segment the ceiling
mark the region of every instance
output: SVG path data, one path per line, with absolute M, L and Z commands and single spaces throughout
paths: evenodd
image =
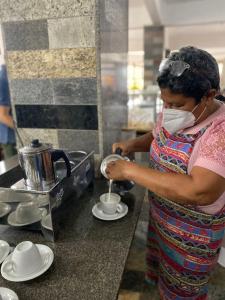
M 145 0 L 147 8 L 150 2 L 154 2 L 156 5 L 158 13 L 160 17 L 161 24 L 166 26 L 181 25 L 205 24 L 217 22 L 225 22 L 225 0 Z M 151 14 L 149 10 L 150 16 Z
M 129 47 L 130 51 L 143 52 L 143 27 L 147 25 L 161 25 L 165 27 L 165 47 L 171 49 L 177 49 L 184 45 L 192 45 L 203 48 L 209 51 L 219 59 L 225 59 L 225 2 L 224 0 L 129 0 Z
M 150 25 L 152 24 L 152 20 L 148 10 L 145 3 L 145 0 L 129 0 L 129 28 L 132 29 L 139 29 L 146 25 Z
M 177 25 L 185 25 L 202 24 L 218 22 L 225 22 L 225 0 L 129 0 L 129 2 L 131 13 L 130 26 L 132 27 L 137 24 L 144 23 L 148 21 L 156 25 L 172 26 Z M 144 9 L 148 13 L 148 17 L 144 14 L 140 14 L 141 10 L 143 13 Z

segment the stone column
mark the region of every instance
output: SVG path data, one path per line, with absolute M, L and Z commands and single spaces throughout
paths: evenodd
M 128 114 L 127 103 L 128 99 L 127 94 L 127 63 L 128 41 L 128 1 L 126 0 L 121 1 L 111 0 L 101 0 L 98 9 L 100 16 L 100 28 L 98 31 L 100 34 L 100 44 L 99 42 L 100 48 L 97 52 L 100 56 L 101 78 L 98 82 L 100 83 L 100 93 L 102 118 L 101 131 L 102 144 L 103 148 L 102 151 L 104 156 L 111 153 L 111 147 L 112 143 L 121 140 L 121 128 L 127 125 Z
M 145 53 L 144 60 L 144 84 L 145 88 L 147 88 L 152 85 L 155 85 L 158 72 L 158 68 L 161 60 L 163 56 L 164 46 L 164 27 L 160 26 L 146 26 L 144 29 L 144 49 Z
M 0 3 L 0 18 L 2 26 L 7 67 L 10 84 L 10 90 L 14 114 L 20 134 L 26 144 L 34 138 L 38 138 L 44 142 L 50 142 L 56 147 L 72 150 L 82 150 L 89 151 L 93 150 L 102 156 L 105 149 L 109 149 L 111 141 L 108 137 L 107 130 L 113 128 L 112 124 L 117 123 L 114 128 L 118 136 L 123 122 L 118 122 L 117 116 L 112 120 L 108 118 L 116 114 L 109 109 L 114 109 L 115 100 L 122 103 L 121 107 L 126 107 L 126 72 L 120 70 L 126 68 L 127 36 L 127 0 L 120 1 L 112 0 L 69 0 L 65 1 L 57 0 L 18 0 L 9 1 L 5 0 Z M 126 110 L 119 110 L 120 118 L 126 121 Z M 113 89 L 106 95 L 105 87 L 109 83 Z

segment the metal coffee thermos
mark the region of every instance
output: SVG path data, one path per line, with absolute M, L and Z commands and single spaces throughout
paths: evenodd
M 118 148 L 117 148 L 115 152 L 115 154 L 112 154 L 104 158 L 101 164 L 100 169 L 102 174 L 108 179 L 109 179 L 107 175 L 106 170 L 108 163 L 115 161 L 119 159 L 129 161 L 131 160 L 127 157 L 121 155 L 122 153 L 122 149 Z M 125 180 L 123 181 L 113 181 L 113 190 L 114 192 L 123 193 L 130 190 L 134 185 L 134 183 L 133 181 Z
M 54 162 L 60 159 L 63 159 L 65 163 L 67 171 L 67 177 L 71 176 L 71 166 L 68 158 L 64 151 L 60 150 L 53 150 L 52 145 L 50 144 L 40 143 L 38 139 L 36 139 L 31 142 L 31 144 L 20 149 L 19 150 L 19 162 L 24 174 L 25 183 L 30 189 L 37 190 L 47 190 L 51 188 L 56 181 L 54 166 Z

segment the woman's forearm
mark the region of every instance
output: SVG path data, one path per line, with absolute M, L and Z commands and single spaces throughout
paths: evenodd
M 148 189 L 160 196 L 181 204 L 204 205 L 209 205 L 216 201 L 221 195 L 224 191 L 224 178 L 217 176 L 213 173 L 201 168 L 196 168 L 192 175 L 179 174 L 171 173 L 164 173 L 145 167 L 139 165 L 131 162 L 131 167 L 126 169 L 127 171 L 126 178 L 133 181 L 138 184 L 143 186 Z
M 0 117 L 0 123 L 2 123 L 7 126 L 13 129 L 14 128 L 14 124 L 13 121 L 12 116 L 6 114 L 2 114 Z
M 126 177 L 130 180 L 133 180 L 137 184 L 141 185 L 162 197 L 170 199 L 176 202 L 188 203 L 189 201 L 183 197 L 182 193 L 179 192 L 179 187 L 183 187 L 185 185 L 189 185 L 190 178 L 188 176 L 184 176 L 176 174 L 161 173 L 161 172 L 144 167 L 137 164 L 133 164 L 133 166 L 128 169 Z
M 4 106 L 0 105 L 0 123 L 2 123 L 7 126 L 11 128 L 14 128 L 13 118 L 12 117 L 9 112 L 10 112 L 10 107 L 8 106 Z

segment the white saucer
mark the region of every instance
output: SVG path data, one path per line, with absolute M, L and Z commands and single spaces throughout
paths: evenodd
M 3 262 L 8 255 L 10 251 L 10 247 L 8 243 L 6 241 L 2 240 L 0 240 L 0 265 Z
M 122 212 L 116 212 L 116 213 L 111 215 L 107 214 L 104 213 L 101 208 L 101 204 L 100 202 L 96 204 L 95 204 L 92 210 L 93 215 L 97 218 L 102 220 L 111 221 L 119 219 L 125 216 L 128 212 L 128 207 L 125 203 L 121 202 L 120 203 L 123 209 Z
M 0 218 L 3 217 L 8 214 L 11 210 L 11 206 L 8 204 L 1 202 L 0 203 Z
M 19 223 L 16 221 L 16 212 L 14 211 L 9 215 L 7 220 L 9 225 L 20 227 L 18 226 L 24 226 L 29 225 L 35 223 L 39 221 L 44 217 L 47 215 L 47 210 L 44 208 L 39 208 L 40 214 L 38 215 L 36 219 L 29 222 Z
M 45 228 L 49 230 L 53 230 L 52 225 L 52 223 L 51 214 L 49 214 L 45 216 L 41 221 L 41 225 Z
M 54 254 L 53 252 L 48 246 L 40 244 L 36 244 L 37 247 L 41 255 L 43 261 L 43 265 L 39 268 L 41 269 L 31 274 L 21 276 L 16 274 L 14 270 L 13 269 L 7 270 L 5 269 L 5 265 L 6 263 L 11 261 L 12 255 L 12 253 L 6 258 L 1 267 L 1 273 L 4 278 L 10 281 L 17 282 L 21 282 L 30 280 L 35 278 L 41 275 L 48 270 L 52 263 L 54 259 Z
M 218 260 L 217 262 L 223 267 L 225 267 L 225 248 L 223 247 L 221 247 L 219 255 Z
M 16 294 L 13 290 L 7 288 L 1 287 L 0 288 L 0 295 L 2 298 L 2 300 L 19 300 L 18 296 Z

